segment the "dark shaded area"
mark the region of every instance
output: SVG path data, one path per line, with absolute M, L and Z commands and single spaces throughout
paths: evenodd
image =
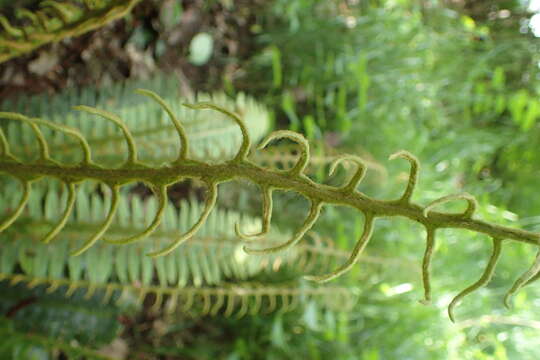
M 195 1 L 182 1 L 180 19 L 165 19 L 175 1 L 143 1 L 136 6 L 129 17 L 112 23 L 100 29 L 75 38 L 66 39 L 56 44 L 47 45 L 32 53 L 0 64 L 0 97 L 4 99 L 13 98 L 20 94 L 56 93 L 67 87 L 81 87 L 120 81 L 129 78 L 145 78 L 159 69 L 168 72 L 173 71 L 185 81 L 184 86 L 195 91 L 210 91 L 221 87 L 223 76 L 234 77 L 243 61 L 257 51 L 254 38 L 257 29 L 258 13 L 264 12 L 265 1 L 238 1 L 228 9 L 219 2 Z M 187 58 L 189 44 L 196 34 L 205 31 L 210 32 L 214 39 L 214 53 L 211 60 L 203 66 L 196 66 L 190 63 Z

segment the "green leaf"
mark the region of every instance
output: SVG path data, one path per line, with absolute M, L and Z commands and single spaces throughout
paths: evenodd
M 59 279 L 63 278 L 64 267 L 65 263 L 65 258 L 67 254 L 67 242 L 62 241 L 57 244 L 53 247 L 48 247 L 49 252 L 50 256 L 50 262 L 48 270 L 48 276 L 51 278 Z
M 114 258 L 115 268 L 116 274 L 119 282 L 124 284 L 129 283 L 128 278 L 128 249 L 135 246 L 126 246 L 122 247 L 116 249 Z
M 166 286 L 168 281 L 166 268 L 165 265 L 165 257 L 161 256 L 154 259 L 158 280 L 161 286 Z
M 178 276 L 178 286 L 180 287 L 184 287 L 187 285 L 189 278 L 189 271 L 187 261 L 187 256 L 183 256 L 178 252 L 173 253 L 169 256 L 174 256 L 178 253 L 176 264 L 177 262 Z M 184 250 L 185 252 L 185 246 L 181 247 L 180 246 L 180 251 Z
M 165 271 L 167 276 L 167 280 L 169 284 L 173 284 L 177 283 L 178 279 L 178 270 L 176 262 L 176 256 L 173 254 L 170 255 L 165 257 L 164 262 L 165 260 Z
M 303 118 L 303 123 L 305 131 L 306 137 L 309 140 L 313 140 L 314 138 L 316 127 L 314 119 L 311 115 L 308 115 Z
M 45 219 L 52 221 L 58 218 L 60 213 L 59 210 L 60 209 L 58 200 L 59 200 L 58 194 L 57 193 L 54 187 L 51 187 L 51 188 L 47 193 L 45 197 Z
M 495 113 L 498 115 L 502 114 L 503 112 L 506 108 L 506 99 L 504 95 L 500 94 L 496 96 L 495 105 Z
M 142 278 L 142 284 L 146 285 L 150 285 L 152 281 L 153 277 L 154 269 L 154 262 L 152 258 L 146 255 L 147 253 L 151 252 L 152 248 L 151 244 L 145 244 L 143 254 L 140 254 L 141 260 L 142 270 L 141 274 Z
M 193 277 L 192 279 L 195 287 L 200 287 L 203 283 L 203 279 L 201 271 L 201 266 L 198 260 L 197 251 L 198 253 L 198 248 L 196 247 L 192 247 L 187 255 L 187 258 L 189 266 L 190 271 Z
M 83 259 L 84 253 L 83 256 L 69 256 L 68 262 L 69 276 L 70 280 L 74 281 L 78 281 L 82 278 L 83 270 Z
M 512 115 L 512 118 L 515 123 L 519 125 L 523 125 L 523 118 L 525 109 L 529 100 L 529 96 L 527 90 L 520 90 L 510 98 L 509 104 L 508 106 Z

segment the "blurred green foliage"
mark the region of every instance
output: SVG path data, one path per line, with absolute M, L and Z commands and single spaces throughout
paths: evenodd
M 479 196 L 483 218 L 532 230 L 540 230 L 540 203 L 535 184 L 540 174 L 538 80 L 539 42 L 526 27 L 531 14 L 526 12 L 526 3 L 508 2 L 461 7 L 445 2 L 382 1 L 378 2 L 277 0 L 263 16 L 265 24 L 258 38 L 262 50 L 246 65 L 258 82 L 254 92 L 276 108 L 278 123 L 349 151 L 365 151 L 388 168 L 387 182 L 373 175 L 362 190 L 375 197 L 396 198 L 404 182 L 398 182 L 407 170 L 403 165 L 386 162 L 386 156 L 402 147 L 416 154 L 422 162 L 420 189 L 413 200 L 424 203 L 444 194 L 468 191 Z M 427 308 L 415 303 L 421 296 L 420 278 L 413 272 L 385 270 L 365 274 L 361 281 L 362 296 L 355 313 L 347 316 L 348 350 L 336 358 L 387 359 L 533 359 L 540 356 L 534 345 L 539 323 L 534 314 L 538 311 L 537 290 L 529 288 L 518 296 L 511 313 L 503 309 L 500 299 L 509 284 L 534 256 L 531 249 L 516 245 L 505 250 L 500 264 L 488 288 L 463 302 L 457 313 L 464 324 L 455 326 L 444 320 L 444 309 L 461 284 L 468 284 L 478 277 L 489 255 L 489 242 L 471 233 L 444 231 L 438 243 L 434 263 L 435 303 Z M 405 262 L 418 262 L 424 247 L 421 229 L 407 222 L 389 221 L 381 225 L 367 251 L 380 256 L 397 256 Z M 325 212 L 326 220 L 317 230 L 334 238 L 344 248 L 352 247 L 358 223 L 347 210 L 333 209 Z M 364 267 L 360 264 L 355 275 L 347 276 L 351 284 L 358 284 L 358 275 Z M 310 335 L 305 333 L 305 346 L 310 346 Z
M 52 292 L 41 286 L 29 289 L 22 284 L 11 285 L 4 281 L 0 285 L 2 296 L 0 303 L 0 312 L 5 315 L 0 318 L 0 336 L 4 339 L 0 344 L 0 357 L 4 359 L 37 360 L 56 359 L 57 351 L 61 351 L 71 359 L 110 359 L 92 350 L 97 346 L 102 346 L 110 343 L 119 335 L 122 328 L 117 318 L 129 309 L 125 306 L 120 307 L 102 304 L 98 296 L 87 298 L 82 291 L 78 291 L 70 301 L 66 301 L 64 294 L 67 290 L 64 286 Z

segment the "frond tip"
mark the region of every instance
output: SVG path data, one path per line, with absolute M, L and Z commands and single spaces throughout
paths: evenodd
M 439 205 L 449 202 L 457 200 L 466 200 L 468 204 L 467 208 L 461 215 L 462 217 L 469 218 L 473 215 L 477 207 L 477 202 L 474 196 L 468 193 L 463 193 L 461 194 L 447 195 L 436 200 L 431 203 L 424 208 L 423 212 L 423 216 L 427 217 L 433 208 Z
M 357 189 L 356 188 L 363 178 L 365 174 L 367 167 L 364 162 L 360 157 L 352 155 L 344 154 L 346 155 L 341 155 L 332 161 L 329 171 L 329 176 L 332 176 L 334 174 L 337 167 L 341 162 L 346 161 L 352 161 L 357 165 L 357 169 L 348 182 L 343 186 L 343 190 L 353 192 Z
M 253 234 L 245 234 L 241 231 L 239 223 L 235 223 L 235 232 L 237 236 L 245 240 L 251 240 L 254 238 L 259 238 L 267 234 L 270 229 L 273 206 L 272 193 L 273 189 L 271 187 L 264 186 L 261 190 L 263 197 L 262 222 L 261 231 L 257 233 Z
M 491 279 L 493 275 L 498 261 L 500 257 L 502 240 L 495 238 L 493 240 L 493 245 L 492 254 L 480 279 L 473 284 L 468 287 L 455 296 L 451 302 L 448 307 L 448 315 L 452 322 L 455 322 L 454 309 L 460 300 L 469 294 L 486 285 Z
M 274 140 L 282 138 L 286 138 L 290 140 L 294 141 L 300 145 L 300 156 L 298 160 L 294 166 L 289 170 L 286 171 L 293 176 L 300 176 L 304 172 L 307 165 L 309 161 L 309 144 L 305 137 L 298 133 L 292 131 L 286 130 L 279 130 L 271 133 L 264 139 L 258 147 L 259 150 L 264 149 L 268 144 Z
M 418 174 L 420 166 L 417 158 L 413 155 L 407 151 L 401 150 L 389 156 L 389 160 L 393 160 L 399 158 L 405 159 L 405 160 L 409 161 L 411 166 L 407 187 L 399 201 L 406 202 L 404 203 L 409 203 L 415 187 L 417 183 L 418 179 Z
M 425 249 L 422 265 L 422 277 L 424 289 L 424 299 L 419 302 L 427 306 L 431 301 L 431 291 L 430 270 L 431 262 L 435 245 L 435 229 L 427 228 L 426 248 Z
M 532 279 L 540 273 L 540 249 L 537 253 L 536 258 L 532 266 L 517 279 L 512 286 L 505 295 L 504 299 L 504 303 L 507 308 L 510 308 L 510 302 L 512 295 L 520 290 L 524 286 L 529 283 Z

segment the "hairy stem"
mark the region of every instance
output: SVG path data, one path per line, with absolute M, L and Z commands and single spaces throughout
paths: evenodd
M 372 213 L 376 217 L 387 217 L 398 216 L 405 217 L 429 227 L 440 228 L 462 228 L 485 234 L 491 237 L 507 239 L 540 246 L 540 234 L 532 232 L 498 225 L 471 218 L 465 217 L 460 214 L 448 214 L 431 211 L 424 217 L 424 208 L 414 203 L 405 204 L 397 201 L 387 201 L 374 199 L 358 192 L 350 193 L 328 186 L 318 184 L 307 178 L 292 177 L 278 172 L 271 171 L 247 162 L 229 162 L 221 164 L 210 164 L 194 161 L 189 161 L 182 165 L 168 166 L 157 168 L 145 168 L 137 167 L 129 168 L 107 169 L 96 166 L 79 166 L 69 167 L 64 165 L 48 164 L 22 164 L 4 160 L 0 160 L 0 172 L 7 173 L 18 177 L 41 176 L 48 176 L 64 179 L 68 177 L 79 181 L 91 179 L 106 183 L 113 183 L 122 184 L 134 181 L 143 181 L 156 184 L 170 184 L 178 182 L 187 177 L 216 183 L 221 183 L 239 179 L 247 179 L 259 184 L 296 192 L 312 200 L 318 200 L 328 204 L 347 206 Z

